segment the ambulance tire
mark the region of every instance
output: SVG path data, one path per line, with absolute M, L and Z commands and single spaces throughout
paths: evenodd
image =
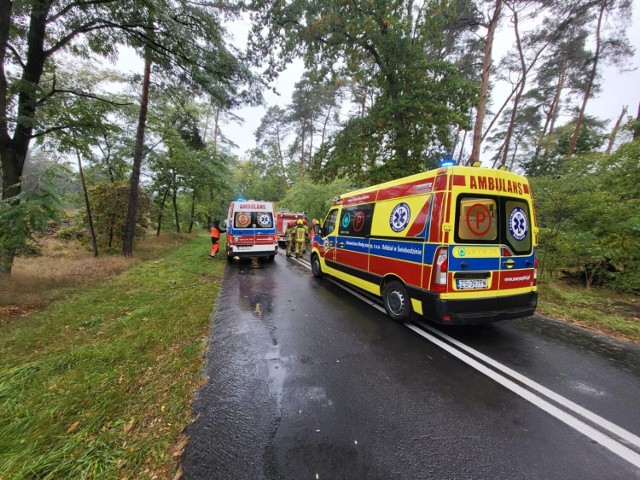
M 394 280 L 385 284 L 383 291 L 383 301 L 386 312 L 390 318 L 398 322 L 404 322 L 409 316 L 411 312 L 411 306 L 410 299 L 404 286 L 401 282 Z
M 319 257 L 317 254 L 313 254 L 311 258 L 311 267 L 312 275 L 315 277 L 321 277 L 323 274 L 321 266 L 319 259 Z

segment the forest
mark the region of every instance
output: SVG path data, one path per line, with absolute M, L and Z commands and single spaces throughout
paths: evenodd
M 279 206 L 322 219 L 331 198 L 346 191 L 434 168 L 444 156 L 468 166 L 479 160 L 485 168 L 507 168 L 530 177 L 540 228 L 540 264 L 544 275 L 576 277 L 587 288 L 602 284 L 622 292 L 640 292 L 640 113 L 638 92 L 620 92 L 620 114 L 614 124 L 585 112 L 602 87 L 605 66 L 629 69 L 634 50 L 627 36 L 633 5 L 630 0 L 293 0 L 131 0 L 0 0 L 0 157 L 2 169 L 0 212 L 0 276 L 10 278 L 15 258 L 39 253 L 32 237 L 56 224 L 56 235 L 81 239 L 94 256 L 110 254 L 135 255 L 135 239 L 165 231 L 194 232 L 225 216 L 229 202 L 237 196 L 273 201 Z M 237 109 L 245 105 L 265 107 L 258 128 L 245 134 L 254 137 L 256 147 L 241 156 L 225 132 L 232 124 L 243 125 Z M 285 106 L 267 105 L 264 96 L 293 61 L 302 61 L 305 70 Z M 133 51 L 144 65 L 141 75 L 117 71 L 114 62 L 124 50 Z M 507 32 L 514 43 L 502 58 L 495 58 L 496 41 Z M 250 26 L 245 43 L 232 39 L 238 20 Z

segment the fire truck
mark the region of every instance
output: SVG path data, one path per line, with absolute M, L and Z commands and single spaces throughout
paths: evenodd
M 304 212 L 294 213 L 287 210 L 280 210 L 276 212 L 276 228 L 278 239 L 278 243 L 280 247 L 284 248 L 286 245 L 286 229 L 289 223 L 291 222 L 295 223 L 298 219 L 302 219 L 306 224 L 308 220 L 307 216 Z

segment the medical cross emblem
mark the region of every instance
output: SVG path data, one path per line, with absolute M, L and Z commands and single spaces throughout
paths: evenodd
M 528 229 L 528 220 L 523 208 L 517 207 L 512 210 L 510 217 L 509 224 L 509 229 L 511 234 L 515 240 L 520 241 L 526 237 Z
M 411 217 L 411 213 L 410 208 L 406 203 L 400 203 L 394 207 L 391 213 L 389 222 L 391 229 L 395 232 L 399 232 L 405 229 L 407 226 Z

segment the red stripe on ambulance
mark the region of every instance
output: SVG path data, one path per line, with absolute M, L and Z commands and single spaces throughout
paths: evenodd
M 396 259 L 375 256 L 375 258 L 372 258 L 370 264 L 370 272 L 382 276 L 395 272 L 401 268 L 403 280 L 406 284 L 419 287 L 421 283 L 422 273 L 422 265 L 416 263 L 408 262 Z

